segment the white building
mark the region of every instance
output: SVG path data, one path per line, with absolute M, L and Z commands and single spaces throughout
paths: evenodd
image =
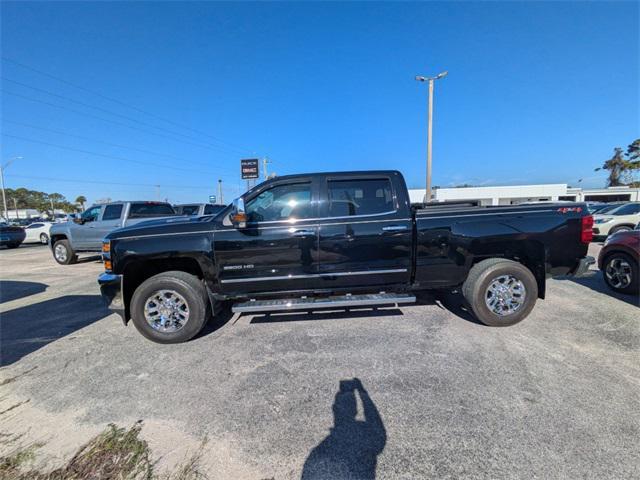
M 449 201 L 472 201 L 482 205 L 508 205 L 538 201 L 587 201 L 602 202 L 625 201 L 640 201 L 640 188 L 620 187 L 615 187 L 596 189 L 569 188 L 566 184 L 542 184 L 536 185 L 446 188 L 440 188 L 433 190 L 433 200 L 438 202 Z M 409 189 L 411 203 L 423 203 L 425 195 L 425 189 Z

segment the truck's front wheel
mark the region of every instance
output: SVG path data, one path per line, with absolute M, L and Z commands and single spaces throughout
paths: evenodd
M 209 313 L 209 307 L 206 290 L 203 284 L 196 276 L 180 271 L 168 271 L 151 277 L 142 283 L 134 292 L 131 303 L 131 312 L 132 320 L 137 330 L 148 339 L 158 343 L 181 343 L 189 340 L 199 333 L 207 321 Z
M 480 262 L 473 266 L 463 286 L 462 292 L 476 317 L 483 323 L 490 326 L 511 326 L 526 318 L 533 308 L 537 300 L 538 292 L 536 279 L 530 270 L 522 264 L 508 259 L 492 258 Z
M 68 240 L 63 239 L 55 242 L 53 249 L 53 255 L 56 262 L 62 265 L 67 265 L 75 263 L 77 260 L 77 256 L 71 246 Z

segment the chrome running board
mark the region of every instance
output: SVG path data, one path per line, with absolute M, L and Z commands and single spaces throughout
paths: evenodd
M 261 300 L 253 300 L 237 303 L 233 305 L 232 310 L 235 313 L 278 311 L 307 310 L 312 310 L 320 308 L 335 308 L 358 307 L 403 304 L 416 302 L 416 297 L 409 294 L 402 294 L 381 293 L 377 294 L 371 294 L 345 295 L 314 298 L 316 297 L 306 297 L 287 299 Z

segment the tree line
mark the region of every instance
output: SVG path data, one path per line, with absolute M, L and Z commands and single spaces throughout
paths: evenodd
M 83 196 L 78 196 L 74 202 L 68 201 L 65 196 L 59 193 L 49 193 L 23 188 L 12 189 L 6 187 L 5 192 L 7 203 L 7 210 L 22 209 L 34 209 L 40 212 L 48 212 L 53 213 L 53 210 L 62 210 L 67 213 L 72 213 L 76 212 L 80 209 L 84 209 L 84 205 L 87 199 Z M 3 214 L 5 210 L 2 197 L 0 196 L 1 213 Z

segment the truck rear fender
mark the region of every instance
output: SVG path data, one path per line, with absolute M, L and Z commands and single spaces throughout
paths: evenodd
M 526 266 L 534 275 L 536 279 L 538 288 L 538 298 L 545 299 L 547 268 L 547 251 L 543 243 L 533 240 L 525 240 L 517 242 L 489 242 L 487 243 L 479 242 L 472 246 L 470 253 L 473 255 L 472 265 L 488 258 L 507 258 L 518 262 Z

